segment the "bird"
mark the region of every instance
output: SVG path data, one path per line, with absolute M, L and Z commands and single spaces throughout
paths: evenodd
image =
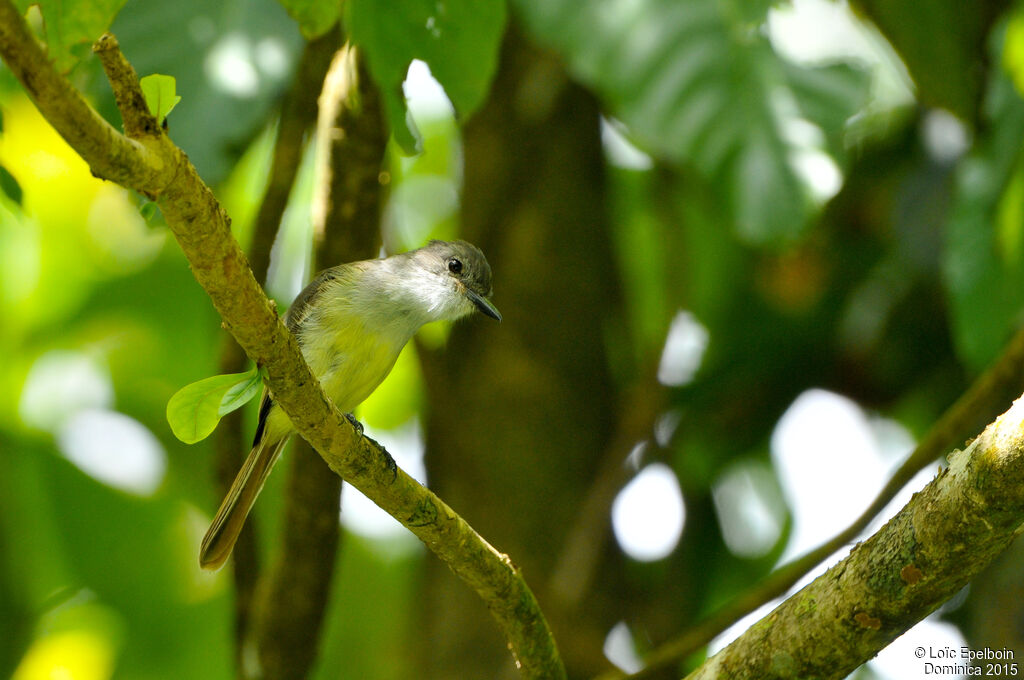
M 481 249 L 465 241 L 432 240 L 422 248 L 386 257 L 343 264 L 321 271 L 296 297 L 285 316 L 286 327 L 295 335 L 304 359 L 334 404 L 344 413 L 350 413 L 371 394 L 390 372 L 402 348 L 424 324 L 439 320 L 454 321 L 478 312 L 500 322 L 502 317 L 490 299 L 492 292 L 491 269 Z M 218 570 L 227 560 L 262 487 L 295 427 L 268 389 L 264 388 L 252 447 L 202 540 L 199 558 L 202 569 Z

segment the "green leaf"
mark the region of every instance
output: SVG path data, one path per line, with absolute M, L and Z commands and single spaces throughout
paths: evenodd
M 152 74 L 142 78 L 139 83 L 151 114 L 157 119 L 157 124 L 162 125 L 167 116 L 182 99 L 176 93 L 176 82 L 174 77 L 160 74 Z
M 442 3 L 431 0 L 396 0 L 385 5 L 371 0 L 349 0 L 346 4 L 345 24 L 350 39 L 362 49 L 373 77 L 381 88 L 392 132 L 396 140 L 407 153 L 419 152 L 421 144 L 418 133 L 408 118 L 401 87 L 412 59 L 420 59 L 427 63 L 433 75 L 442 85 L 461 119 L 465 119 L 477 109 L 486 95 L 497 64 L 497 57 L 506 18 L 505 2 L 490 0 L 452 0 Z
M 261 391 L 262 385 L 261 373 L 254 367 L 247 373 L 242 375 L 248 376 L 248 380 L 236 382 L 223 394 L 218 411 L 221 417 L 243 406 L 251 400 Z
M 178 439 L 188 444 L 196 443 L 206 437 L 215 429 L 220 417 L 241 406 L 253 397 L 258 390 L 259 375 L 254 367 L 249 372 L 213 376 L 185 386 L 172 396 L 167 405 L 167 419 L 173 432 Z
M 983 91 L 985 70 L 976 66 L 984 57 L 985 36 L 995 12 L 963 11 L 967 6 L 960 0 L 927 0 L 911 3 L 900 0 L 864 0 L 857 4 L 857 11 L 862 12 L 873 22 L 898 53 L 913 79 L 918 98 L 926 106 L 947 109 L 963 120 L 973 120 L 979 92 Z
M 39 0 L 35 2 L 28 0 L 18 0 L 16 6 L 24 13 L 30 5 L 38 5 L 43 21 L 43 35 L 50 57 L 54 59 L 56 67 L 62 72 L 67 72 L 79 61 L 81 57 L 88 54 L 88 48 L 102 33 L 108 29 L 118 13 L 124 5 L 126 0 Z
M 573 75 L 600 94 L 606 110 L 624 123 L 641 146 L 661 158 L 697 169 L 728 200 L 736 230 L 747 240 L 758 243 L 783 241 L 799 234 L 813 207 L 790 162 L 793 149 L 782 133 L 786 120 L 777 104 L 793 95 L 799 104 L 811 107 L 818 125 L 829 125 L 828 136 L 846 120 L 863 84 L 849 72 L 806 72 L 781 60 L 758 27 L 770 2 L 753 3 L 741 12 L 723 0 L 645 0 L 583 3 L 572 0 L 516 0 L 515 5 L 533 37 L 561 53 Z M 799 92 L 787 89 L 787 76 L 798 79 Z M 845 77 L 839 86 L 830 78 L 836 74 Z
M 341 7 L 341 1 L 309 0 L 278 0 L 292 18 L 297 22 L 303 35 L 307 40 L 315 38 L 326 32 L 339 18 Z
M 868 71 L 850 64 L 838 63 L 815 67 L 800 66 L 783 60 L 783 71 L 786 83 L 794 97 L 801 114 L 808 120 L 816 124 L 826 135 L 828 152 L 835 158 L 842 159 L 846 152 L 845 123 L 867 104 L 871 80 Z
M 0 191 L 18 205 L 21 205 L 23 196 L 21 187 L 17 180 L 4 166 L 0 165 Z
M 989 124 L 975 145 L 975 150 L 959 163 L 951 215 L 946 230 L 946 248 L 944 254 L 944 274 L 951 301 L 953 334 L 958 354 L 974 369 L 981 370 L 997 355 L 1024 314 L 1024 258 L 1021 251 L 1022 212 L 1018 206 L 1024 199 L 1024 160 L 1020 148 L 1020 140 L 1024 135 L 1024 103 L 1007 73 L 997 73 L 990 87 L 985 108 Z
M 152 225 L 153 221 L 160 213 L 158 204 L 154 201 L 146 201 L 139 206 L 139 212 L 147 224 Z

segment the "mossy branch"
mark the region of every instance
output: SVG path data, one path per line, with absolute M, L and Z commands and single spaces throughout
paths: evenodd
M 301 435 L 321 454 L 330 467 L 406 526 L 483 598 L 507 638 L 518 665 L 526 678 L 562 678 L 566 675 L 549 628 L 532 592 L 508 557 L 497 551 L 439 498 L 401 470 L 381 446 L 359 435 L 327 398 L 300 355 L 298 347 L 253 276 L 243 253 L 231 235 L 229 218 L 182 151 L 159 129 L 132 130 L 137 137 L 124 136 L 104 121 L 54 68 L 10 0 L 0 0 L 0 55 L 28 92 L 43 115 L 90 166 L 95 174 L 154 198 L 192 267 L 195 278 L 206 291 L 228 329 L 248 355 L 265 369 L 268 386 Z M 134 106 L 137 80 L 116 71 L 128 62 L 112 57 L 119 52 L 114 36 L 105 36 L 98 45 L 119 105 Z M 124 120 L 141 120 L 143 112 L 121 110 Z
M 617 670 L 602 675 L 600 680 L 641 680 L 682 661 L 746 615 L 782 595 L 819 564 L 857 538 L 910 480 L 921 470 L 934 463 L 944 452 L 974 432 L 995 416 L 1010 399 L 1021 390 L 1024 379 L 1024 329 L 1020 329 L 1007 344 L 1002 353 L 943 414 L 923 437 L 907 460 L 896 470 L 876 497 L 857 519 L 835 536 L 811 551 L 779 568 L 759 583 L 713 613 L 706 619 L 677 637 L 660 646 L 645 658 L 645 668 L 628 676 Z
M 337 27 L 309 45 L 316 48 L 316 59 L 302 60 L 316 69 L 296 81 L 293 93 L 303 99 L 306 125 L 294 135 L 297 147 L 307 129 L 317 126 L 316 160 L 318 168 L 312 208 L 314 231 L 314 270 L 375 256 L 380 251 L 380 185 L 378 177 L 387 142 L 387 133 L 373 85 L 368 78 L 338 78 L 338 71 L 347 72 L 355 62 L 355 49 L 341 44 L 341 30 Z M 253 634 L 264 676 L 281 680 L 307 678 L 316 657 L 318 635 L 328 599 L 340 540 L 338 516 L 341 479 L 325 470 L 323 461 L 304 440 L 292 446 L 286 481 L 281 548 L 273 566 L 263 574 Z M 362 206 L 358 211 L 341 209 L 352 204 Z M 356 100 L 366 102 L 366 107 L 350 106 Z M 349 180 L 343 183 L 330 180 L 342 176 Z M 281 136 L 287 131 L 282 114 Z
M 994 421 L 966 450 L 950 453 L 948 466 L 877 533 L 854 548 L 850 555 L 790 598 L 690 675 L 689 680 L 724 677 L 740 680 L 804 677 L 843 678 L 959 591 L 988 564 L 1024 529 L 1024 398 L 1020 399 L 1005 413 Z
M 235 577 L 236 665 L 241 675 L 244 652 L 255 644 L 260 668 L 266 678 L 306 678 L 316 658 L 340 534 L 337 514 L 341 479 L 324 471 L 324 462 L 305 441 L 294 442 L 287 472 L 284 518 L 278 561 L 271 570 L 260 569 L 254 521 L 248 521 L 233 550 L 231 564 Z M 255 220 L 248 257 L 252 271 L 259 282 L 266 279 L 272 247 L 297 173 L 309 131 L 317 120 L 317 94 L 341 40 L 340 26 L 335 27 L 306 44 L 287 93 L 282 100 L 268 181 Z M 218 428 L 216 467 L 222 495 L 226 494 L 240 467 L 250 439 L 242 438 L 241 409 L 225 416 Z M 221 359 L 221 373 L 243 372 L 247 359 L 234 339 L 225 333 Z

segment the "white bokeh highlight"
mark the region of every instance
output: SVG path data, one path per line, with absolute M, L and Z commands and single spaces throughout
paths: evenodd
M 846 60 L 861 64 L 871 75 L 869 110 L 880 111 L 914 105 L 913 82 L 898 55 L 874 26 L 856 16 L 848 2 L 828 0 L 793 0 L 769 10 L 767 26 L 769 38 L 774 49 L 795 63 L 814 66 Z
M 608 162 L 615 166 L 629 170 L 645 171 L 653 168 L 653 160 L 649 155 L 638 148 L 626 137 L 624 126 L 619 122 L 601 117 L 601 135 L 603 149 Z
M 914 447 L 914 439 L 899 422 L 870 415 L 850 399 L 822 389 L 811 389 L 800 395 L 779 420 L 771 438 L 772 456 L 776 473 L 792 511 L 793 531 L 780 565 L 820 545 L 843 529 L 862 513 Z M 913 654 L 916 647 L 960 646 L 966 644 L 956 627 L 938 620 L 938 615 L 933 615 L 914 626 L 868 664 L 878 680 L 915 680 L 935 676 L 926 674 L 923 663 Z M 930 481 L 935 469 L 926 469 L 917 474 L 887 506 L 861 535 L 861 540 L 874 533 L 909 501 L 912 495 Z M 709 653 L 713 654 L 725 647 L 784 600 L 788 594 L 761 607 L 718 636 L 709 646 Z M 809 573 L 791 589 L 790 594 L 805 586 L 847 555 L 852 544 L 842 548 Z
M 673 386 L 681 386 L 691 382 L 700 366 L 709 342 L 709 332 L 692 313 L 686 310 L 680 310 L 674 317 L 670 325 L 660 360 L 657 377 L 662 384 Z
M 770 551 L 780 537 L 785 519 L 785 507 L 770 469 L 765 465 L 751 461 L 731 465 L 713 484 L 712 495 L 724 542 L 731 552 L 740 557 L 751 558 L 761 557 Z
M 793 531 L 781 560 L 786 561 L 823 543 L 851 523 L 868 505 L 887 479 L 889 466 L 883 461 L 866 414 L 852 401 L 840 395 L 814 388 L 801 394 L 787 410 L 777 424 L 771 438 L 771 453 L 780 483 L 793 515 Z
M 113 404 L 114 392 L 108 370 L 87 353 L 64 350 L 54 350 L 41 355 L 32 365 L 23 387 L 19 403 L 19 414 L 23 422 L 30 427 L 54 433 L 66 419 L 79 410 L 87 408 L 104 408 Z
M 137 495 L 151 495 L 158 488 L 164 477 L 167 464 L 166 453 L 157 438 L 141 423 L 125 414 L 103 409 L 85 409 L 77 412 L 64 423 L 57 435 L 58 448 L 66 458 L 91 477 L 117 489 Z
M 972 142 L 971 135 L 967 126 L 950 112 L 940 109 L 932 109 L 925 114 L 922 120 L 922 140 L 925 148 L 931 158 L 940 163 L 951 164 L 961 157 L 969 148 Z
M 624 621 L 618 621 L 610 630 L 605 639 L 603 646 L 603 653 L 608 660 L 623 672 L 631 674 L 643 669 L 643 662 L 636 650 L 630 629 Z
M 403 91 L 406 97 L 408 107 L 413 113 L 415 118 L 440 118 L 453 117 L 455 113 L 453 106 L 440 83 L 433 76 L 428 65 L 420 59 L 414 59 L 409 66 L 403 86 Z
M 254 58 L 253 47 L 248 37 L 243 34 L 235 32 L 226 34 L 215 43 L 207 54 L 204 64 L 204 69 L 207 77 L 215 88 L 225 93 L 240 99 L 252 98 L 258 94 L 260 87 L 260 74 Z
M 612 524 L 615 536 L 622 550 L 631 558 L 640 561 L 655 561 L 668 556 L 679 542 L 685 522 L 685 510 L 682 493 L 677 479 L 673 471 L 664 463 L 652 463 L 639 472 L 619 493 L 612 506 Z
M 420 546 L 418 540 L 397 521 L 349 484 L 345 482 L 341 505 L 341 521 L 346 530 L 377 542 L 389 544 L 392 548 L 415 550 Z M 378 431 L 365 427 L 366 434 L 380 443 L 392 456 L 400 468 L 425 485 L 426 471 L 424 460 L 425 447 L 422 432 L 418 422 L 414 420 L 395 429 Z

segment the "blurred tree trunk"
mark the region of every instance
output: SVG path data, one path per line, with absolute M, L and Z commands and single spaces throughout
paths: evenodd
M 580 632 L 581 621 L 560 620 L 544 587 L 615 425 L 616 395 L 606 354 L 607 336 L 622 315 L 618 275 L 610 237 L 598 108 L 593 97 L 570 81 L 555 57 L 529 47 L 512 27 L 506 38 L 490 101 L 464 128 L 465 182 L 462 203 L 463 236 L 483 249 L 494 271 L 494 301 L 505 317 L 500 325 L 481 318 L 456 326 L 444 352 L 422 352 L 429 400 L 426 429 L 429 485 L 521 568 L 550 620 L 571 675 L 606 666 L 600 653 L 606 622 L 586 616 L 591 633 Z M 421 628 L 423 678 L 515 678 L 500 636 L 480 601 L 437 560 L 428 560 Z M 581 658 L 592 668 L 579 668 Z

